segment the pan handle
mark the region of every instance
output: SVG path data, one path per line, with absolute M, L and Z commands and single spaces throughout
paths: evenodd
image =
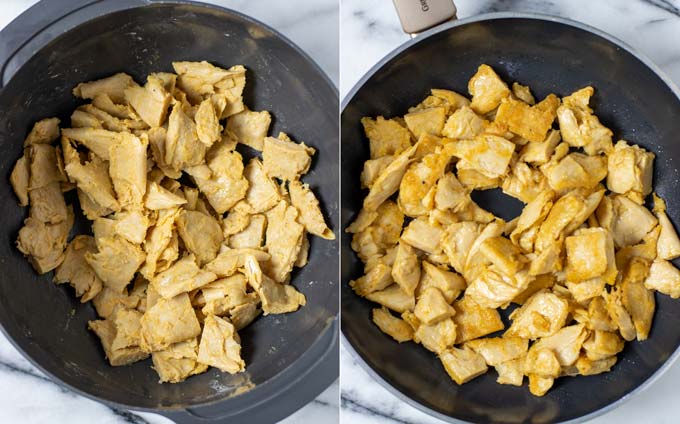
M 457 18 L 456 15 L 457 10 L 453 0 L 392 0 L 397 11 L 403 30 L 413 37 L 426 30 L 440 24 Z
M 21 14 L 0 31 L 0 88 L 7 84 L 17 70 L 37 51 L 52 40 L 68 30 L 87 20 L 112 11 L 147 4 L 149 0 L 41 0 Z

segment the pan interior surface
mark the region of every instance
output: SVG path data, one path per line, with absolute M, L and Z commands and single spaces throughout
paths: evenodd
M 591 105 L 603 123 L 614 131 L 614 140 L 625 139 L 655 153 L 654 190 L 668 202 L 668 213 L 676 228 L 680 228 L 680 199 L 677 195 L 678 169 L 680 158 L 680 100 L 670 87 L 651 69 L 632 54 L 604 37 L 564 23 L 524 17 L 501 17 L 464 23 L 430 35 L 393 55 L 361 82 L 346 101 L 341 120 L 341 159 L 343 172 L 341 181 L 342 227 L 346 227 L 360 210 L 365 193 L 358 186 L 363 163 L 370 155 L 360 122 L 362 116 L 400 116 L 428 95 L 430 88 L 444 88 L 467 94 L 467 82 L 482 62 L 491 65 L 507 83 L 517 82 L 529 86 L 538 100 L 553 92 L 562 97 L 589 84 L 597 90 Z M 526 385 L 519 387 L 497 384 L 494 369 L 462 386 L 457 386 L 448 376 L 436 356 L 415 343 L 398 344 L 371 323 L 370 312 L 374 304 L 354 294 L 347 283 L 363 274 L 363 266 L 350 247 L 351 236 L 343 232 L 341 272 L 342 331 L 347 340 L 371 370 L 405 399 L 443 419 L 477 422 L 517 423 L 525 422 L 540 423 L 568 421 L 596 412 L 629 394 L 654 374 L 680 346 L 680 302 L 656 293 L 657 308 L 649 340 L 642 342 L 628 342 L 611 372 L 595 376 L 557 379 L 553 388 L 542 398 L 531 396 Z M 492 195 L 494 204 L 488 206 L 493 212 L 517 208 L 512 203 Z
M 17 205 L 8 181 L 15 160 L 21 155 L 23 139 L 34 121 L 55 115 L 68 127 L 70 113 L 80 103 L 70 92 L 76 84 L 121 72 L 129 73 L 140 84 L 150 72 L 172 71 L 171 63 L 178 60 L 195 61 L 205 60 L 225 68 L 242 63 L 248 70 L 244 102 L 254 110 L 270 110 L 273 116 L 272 134 L 283 131 L 317 149 L 312 169 L 305 179 L 321 198 L 322 208 L 333 230 L 339 229 L 337 199 L 338 152 L 337 91 L 314 63 L 284 38 L 251 20 L 225 10 L 196 5 L 166 4 L 148 6 L 116 12 L 82 24 L 60 36 L 38 52 L 16 74 L 0 94 L 0 144 L 4 152 L 0 164 L 5 183 L 0 185 L 3 201 L 0 212 L 4 242 L 0 244 L 2 274 L 0 278 L 0 322 L 8 336 L 41 368 L 73 388 L 94 397 L 134 408 L 172 408 L 198 406 L 230 398 L 253 404 L 262 388 L 270 396 L 275 395 L 266 386 L 300 358 L 331 325 L 338 312 L 337 266 L 338 262 L 337 243 L 311 238 L 310 260 L 307 266 L 294 272 L 292 282 L 307 298 L 307 305 L 295 313 L 261 317 L 240 333 L 243 344 L 242 355 L 247 365 L 245 372 L 232 375 L 213 369 L 179 384 L 159 384 L 150 359 L 128 366 L 110 367 L 95 335 L 87 330 L 87 321 L 97 318 L 93 306 L 80 304 L 70 287 L 52 284 L 51 273 L 39 277 L 15 246 L 15 239 L 27 212 Z M 90 223 L 77 212 L 75 233 L 89 232 Z

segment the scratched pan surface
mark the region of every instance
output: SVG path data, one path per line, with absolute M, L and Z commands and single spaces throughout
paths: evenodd
M 206 60 L 224 68 L 241 63 L 248 69 L 245 103 L 255 110 L 271 110 L 273 117 L 272 132 L 284 131 L 318 149 L 311 172 L 304 179 L 320 196 L 332 229 L 338 229 L 338 100 L 336 88 L 310 58 L 279 34 L 249 18 L 227 10 L 196 4 L 149 4 L 128 1 L 113 4 L 143 5 L 109 13 L 97 12 L 98 17 L 74 27 L 31 56 L 0 92 L 0 167 L 5 183 L 0 185 L 0 217 L 2 240 L 0 247 L 0 322 L 6 334 L 29 359 L 56 379 L 83 394 L 116 406 L 159 411 L 180 422 L 206 422 L 198 417 L 229 417 L 236 422 L 274 422 L 306 403 L 337 378 L 337 335 L 338 291 L 338 243 L 311 237 L 310 263 L 293 274 L 292 283 L 307 296 L 307 305 L 294 314 L 263 316 L 240 332 L 247 371 L 233 376 L 213 369 L 179 384 L 160 384 L 149 360 L 122 367 L 109 367 L 97 338 L 87 330 L 87 321 L 97 317 L 91 305 L 80 305 L 70 287 L 53 285 L 50 274 L 39 277 L 17 250 L 14 242 L 27 211 L 18 207 L 7 179 L 15 160 L 21 155 L 23 138 L 35 120 L 58 115 L 64 124 L 78 103 L 70 92 L 77 83 L 125 71 L 141 83 L 149 72 L 172 71 L 172 60 Z M 87 221 L 80 215 L 75 226 L 78 233 L 89 230 Z
M 467 94 L 467 82 L 481 62 L 489 64 L 508 82 L 515 81 L 529 85 L 538 99 L 552 92 L 563 96 L 588 84 L 596 88 L 593 108 L 604 124 L 614 131 L 615 136 L 638 144 L 655 153 L 654 189 L 668 202 L 668 214 L 677 227 L 680 222 L 680 202 L 677 195 L 680 158 L 680 103 L 677 93 L 648 61 L 640 58 L 611 37 L 575 23 L 546 17 L 494 14 L 452 23 L 424 34 L 393 52 L 367 74 L 344 99 L 341 120 L 341 221 L 344 229 L 359 212 L 364 194 L 358 183 L 363 162 L 369 157 L 368 145 L 359 121 L 362 116 L 400 116 L 426 96 L 430 88 L 448 88 Z M 497 374 L 493 371 L 460 387 L 450 380 L 435 355 L 412 343 L 397 344 L 370 322 L 371 303 L 356 296 L 346 283 L 362 274 L 362 265 L 350 248 L 350 235 L 344 234 L 341 244 L 341 325 L 343 334 L 357 358 L 374 377 L 400 398 L 425 411 L 447 421 L 518 423 L 524 422 L 543 423 L 586 419 L 615 407 L 636 391 L 647 385 L 677 358 L 680 341 L 680 302 L 656 293 L 657 308 L 653 328 L 648 341 L 628 343 L 612 372 L 597 376 L 558 379 L 552 390 L 541 399 L 530 395 L 526 386 L 520 388 L 496 383 Z M 482 206 L 507 219 L 518 215 L 521 209 L 520 202 L 494 192 L 486 192 L 477 197 Z

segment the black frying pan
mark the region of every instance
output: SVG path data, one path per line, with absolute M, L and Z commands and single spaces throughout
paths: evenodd
M 0 245 L 0 322 L 3 332 L 32 363 L 69 389 L 114 407 L 129 408 L 160 413 L 182 423 L 228 422 L 268 423 L 280 420 L 311 400 L 337 378 L 338 243 L 311 238 L 310 264 L 293 275 L 292 283 L 307 296 L 307 305 L 294 314 L 263 316 L 241 332 L 246 372 L 232 376 L 214 369 L 179 384 L 160 384 L 149 360 L 122 367 L 109 367 L 97 338 L 87 330 L 87 321 L 97 317 L 91 305 L 81 305 L 68 287 L 52 284 L 50 274 L 39 277 L 13 245 L 26 212 L 17 206 L 7 179 L 15 160 L 21 155 L 23 139 L 35 120 L 58 115 L 65 123 L 78 102 L 70 92 L 77 83 L 107 76 L 117 72 L 128 72 L 140 83 L 150 71 L 172 71 L 172 60 L 206 60 L 223 67 L 241 63 L 248 69 L 245 102 L 255 110 L 267 109 L 273 113 L 273 132 L 284 131 L 318 149 L 311 172 L 304 178 L 320 196 L 332 228 L 338 229 L 338 119 L 338 93 L 330 81 L 308 56 L 276 31 L 240 13 L 198 3 L 127 0 L 51 0 L 37 3 L 0 33 L 0 59 L 3 87 L 0 91 L 0 169 L 6 183 L 0 185 L 0 223 L 2 238 Z M 76 232 L 86 232 L 89 224 L 83 217 L 77 217 Z
M 369 71 L 343 100 L 341 120 L 341 212 L 343 229 L 355 218 L 365 195 L 358 183 L 362 165 L 370 153 L 360 123 L 361 116 L 400 116 L 426 96 L 431 88 L 448 88 L 467 94 L 467 82 L 481 63 L 489 64 L 506 80 L 529 85 L 539 99 L 550 93 L 565 95 L 588 84 L 597 88 L 593 108 L 603 123 L 614 131 L 615 136 L 641 145 L 655 153 L 654 190 L 668 201 L 668 214 L 678 229 L 680 222 L 680 198 L 677 194 L 680 153 L 680 93 L 653 64 L 616 39 L 595 29 L 572 21 L 546 16 L 499 13 L 452 22 L 426 32 L 392 52 Z M 543 398 L 532 397 L 527 388 L 497 385 L 494 370 L 460 387 L 448 377 L 436 356 L 414 343 L 399 344 L 380 332 L 370 319 L 372 304 L 354 294 L 346 283 L 362 274 L 363 266 L 350 248 L 351 235 L 343 234 L 341 278 L 342 330 L 348 348 L 371 375 L 402 400 L 445 421 L 516 423 L 526 422 L 539 423 L 585 420 L 612 409 L 648 385 L 680 356 L 680 301 L 658 294 L 654 326 L 647 341 L 627 343 L 612 372 L 596 376 L 558 379 L 553 389 Z M 484 192 L 479 204 L 504 218 L 518 216 L 521 204 L 496 192 Z

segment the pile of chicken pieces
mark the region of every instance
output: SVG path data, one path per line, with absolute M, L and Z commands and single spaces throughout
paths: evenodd
M 111 366 L 127 365 L 151 356 L 161 382 L 179 382 L 212 366 L 233 374 L 245 369 L 238 332 L 260 315 L 294 312 L 307 301 L 289 282 L 292 269 L 307 264 L 309 245 L 307 233 L 334 240 L 334 233 L 326 226 L 315 194 L 299 178 L 309 170 L 314 149 L 293 141 L 284 133 L 268 138 L 271 117 L 268 111 L 252 112 L 242 103 L 247 71 L 241 64 L 226 70 L 205 62 L 174 62 L 175 73 L 152 73 L 142 87 L 125 73 L 77 85 L 72 94 L 90 102 L 78 107 L 71 116 L 71 128 L 60 128 L 57 117 L 38 121 L 24 141 L 24 153 L 14 167 L 10 180 L 21 206 L 30 206 L 29 214 L 18 234 L 17 246 L 41 275 L 55 269 L 54 282 L 70 284 L 82 303 L 91 301 L 101 319 L 89 322 L 89 327 L 100 339 Z M 73 205 L 67 205 L 63 193 L 74 189 L 83 215 L 92 222 L 92 236 L 80 234 L 68 241 L 74 218 Z M 239 142 L 263 153 L 244 165 L 242 155 L 234 149 Z
M 613 133 L 600 122 L 588 104 L 595 90 L 588 86 L 560 99 L 552 93 L 537 104 L 529 88 L 514 82 L 510 88 L 488 65 L 481 65 L 468 84 L 471 101 L 456 92 L 438 89 L 402 117 L 361 119 L 370 145 L 370 158 L 364 165 L 360 184 L 369 190 L 359 214 L 346 231 L 353 233 L 352 247 L 365 265 L 365 275 L 349 283 L 357 294 L 383 306 L 372 310 L 373 323 L 398 342 L 412 341 L 437 354 L 448 374 L 459 386 L 495 367 L 498 383 L 520 386 L 527 375 L 531 394 L 542 397 L 559 377 L 597 374 L 611 370 L 626 341 L 648 339 L 655 308 L 654 290 L 677 299 L 680 295 L 680 272 L 669 261 L 680 256 L 680 241 L 666 213 L 665 202 L 654 194 L 652 212 L 643 205 L 651 193 L 654 154 L 623 140 L 613 143 Z M 471 200 L 471 191 L 497 188 L 526 204 L 520 216 L 506 223 Z M 507 330 L 497 310 L 516 304 Z M 483 337 L 501 331 L 500 337 Z

